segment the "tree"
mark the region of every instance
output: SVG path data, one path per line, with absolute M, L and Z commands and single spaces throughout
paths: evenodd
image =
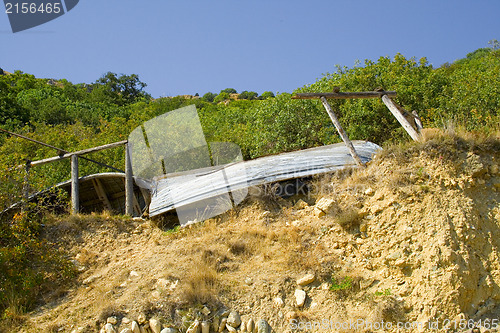
M 227 88 L 223 90 L 221 90 L 221 93 L 234 94 L 238 93 L 237 92 L 237 90 L 233 88 Z
M 263 92 L 259 98 L 259 99 L 263 99 L 274 98 L 275 96 L 273 92 L 269 91 L 264 91 L 266 92 Z
M 240 99 L 244 99 L 251 100 L 255 99 L 259 96 L 258 95 L 256 92 L 250 91 L 243 91 L 243 92 L 239 94 L 238 98 Z
M 130 104 L 144 98 L 149 99 L 151 96 L 142 90 L 148 85 L 140 80 L 138 74 L 125 75 L 123 74 L 118 77 L 115 73 L 108 72 L 96 81 L 92 88 L 92 93 L 94 93 L 95 97 L 100 97 L 118 105 Z
M 215 97 L 213 101 L 216 103 L 219 103 L 224 101 L 230 99 L 229 93 L 222 91 L 220 94 Z
M 215 97 L 217 96 L 216 94 L 211 92 L 208 92 L 204 94 L 201 99 L 207 102 L 213 102 Z

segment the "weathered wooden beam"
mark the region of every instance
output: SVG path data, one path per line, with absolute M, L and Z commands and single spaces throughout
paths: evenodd
M 421 135 L 417 131 L 410 123 L 406 118 L 400 108 L 389 96 L 385 95 L 381 97 L 384 103 L 395 117 L 398 121 L 412 138 L 413 140 L 418 141 L 421 139 Z
M 52 162 L 69 158 L 73 155 L 82 155 L 107 149 L 113 148 L 127 144 L 127 140 L 123 140 L 125 141 L 121 141 L 101 146 L 86 149 L 79 151 L 67 153 L 63 155 L 55 157 L 45 159 L 31 162 L 31 166 L 41 165 L 44 164 Z
M 95 188 L 97 194 L 100 200 L 103 204 L 104 208 L 111 212 L 112 210 L 112 206 L 107 196 L 104 188 L 100 180 L 96 178 L 95 177 L 92 181 Z
M 322 97 L 329 99 L 363 99 L 376 98 L 380 98 L 385 95 L 392 97 L 396 97 L 397 93 L 394 91 L 371 91 L 369 92 L 339 92 L 317 93 L 298 93 L 291 98 L 294 99 L 318 99 Z
M 125 146 L 125 214 L 130 216 L 134 216 L 134 189 L 133 187 L 134 185 L 132 169 L 130 151 L 128 143 Z
M 71 201 L 72 205 L 71 206 L 71 210 L 72 214 L 78 214 L 79 212 L 79 177 L 78 156 L 76 155 L 72 155 L 71 158 Z
M 354 147 L 340 123 L 333 110 L 329 104 L 324 96 L 321 96 L 320 99 L 323 104 L 333 123 L 342 139 L 349 150 L 350 153 L 357 165 L 363 167 L 365 166 L 361 160 Z

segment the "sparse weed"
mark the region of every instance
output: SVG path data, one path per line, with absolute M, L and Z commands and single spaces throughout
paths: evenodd
M 347 291 L 352 289 L 353 287 L 353 281 L 351 277 L 349 276 L 344 277 L 341 282 L 337 281 L 337 279 L 336 278 L 332 276 L 329 289 L 332 291 Z
M 392 293 L 390 288 L 388 288 L 382 291 L 377 291 L 373 294 L 378 297 L 379 296 L 390 296 Z

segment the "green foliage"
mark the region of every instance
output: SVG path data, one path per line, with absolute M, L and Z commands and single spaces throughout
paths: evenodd
M 216 96 L 217 96 L 216 94 L 211 92 L 207 92 L 207 93 L 203 95 L 201 99 L 207 102 L 213 102 Z
M 378 297 L 379 296 L 390 296 L 392 293 L 390 288 L 388 288 L 382 291 L 377 291 L 373 294 Z
M 263 92 L 259 98 L 262 99 L 274 98 L 275 96 L 273 92 L 269 91 L 264 91 L 266 92 Z
M 230 97 L 229 93 L 223 91 L 214 98 L 213 102 L 215 103 L 219 103 L 224 101 L 230 99 Z
M 352 289 L 353 287 L 352 282 L 352 278 L 348 276 L 344 277 L 340 282 L 335 278 L 332 276 L 329 289 L 332 291 L 347 291 Z
M 221 93 L 234 94 L 238 93 L 237 92 L 237 90 L 233 88 L 228 88 L 221 90 Z
M 20 311 L 27 311 L 32 309 L 37 303 L 38 298 L 41 293 L 62 288 L 76 275 L 73 265 L 58 251 L 48 245 L 41 237 L 41 219 L 33 210 L 17 213 L 10 221 L 4 217 L 0 221 L 0 319 L 9 319 L 9 317 L 14 316 Z
M 251 91 L 244 91 L 240 93 L 238 97 L 240 99 L 252 100 L 257 99 L 258 95 L 258 93 Z

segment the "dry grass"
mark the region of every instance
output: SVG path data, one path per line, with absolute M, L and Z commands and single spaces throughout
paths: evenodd
M 202 304 L 207 304 L 211 305 L 217 303 L 217 297 L 222 288 L 221 282 L 217 272 L 211 267 L 203 263 L 199 263 L 188 272 L 182 282 L 180 294 L 181 296 L 181 301 L 191 306 L 198 306 Z

